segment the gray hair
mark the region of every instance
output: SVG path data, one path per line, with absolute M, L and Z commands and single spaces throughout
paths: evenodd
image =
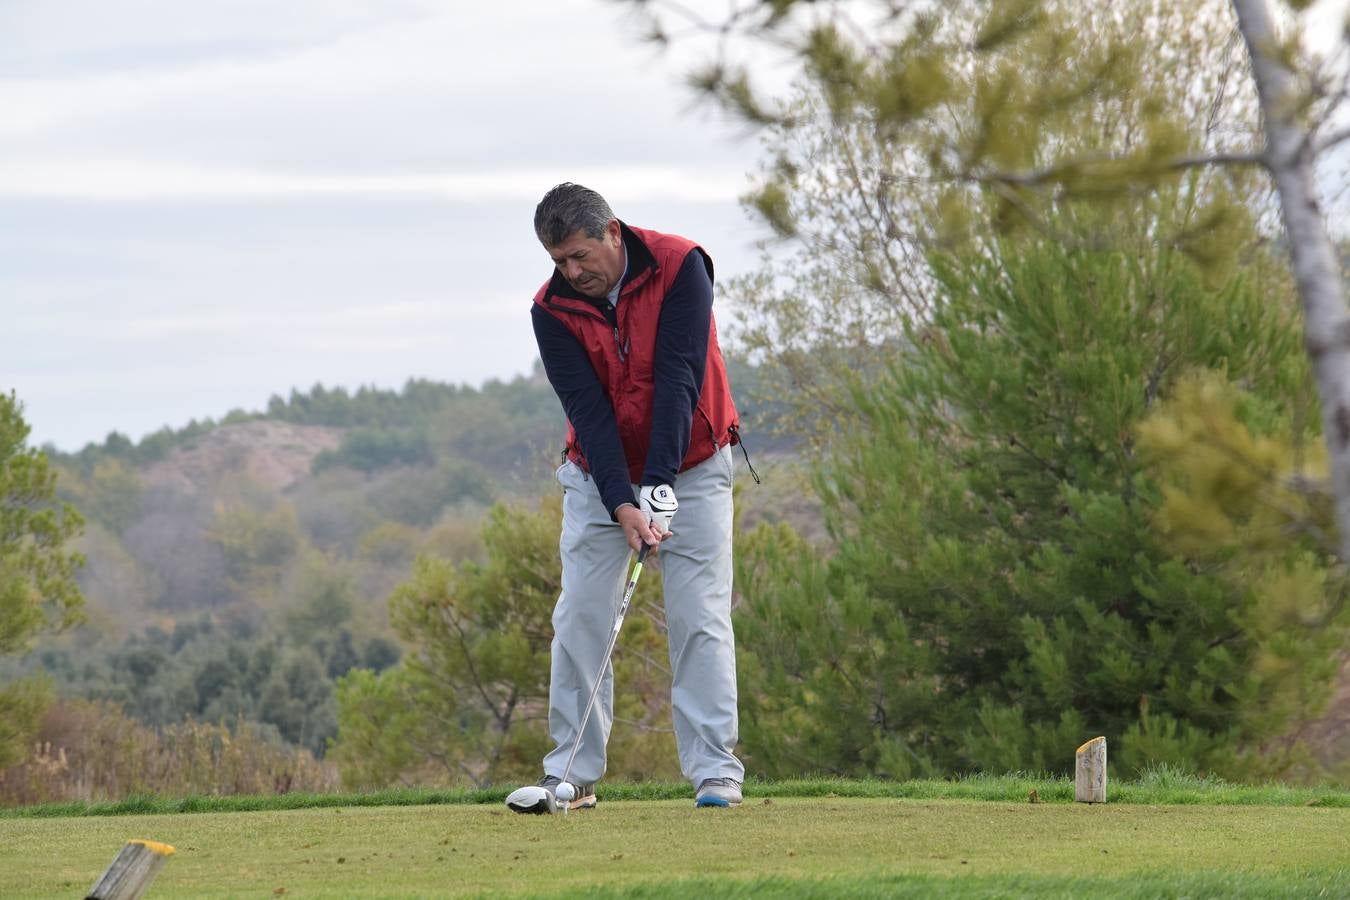
M 605 234 L 610 221 L 615 218 L 608 204 L 601 195 L 583 186 L 571 183 L 562 183 L 549 190 L 537 206 L 534 219 L 534 227 L 538 238 L 545 247 L 556 247 L 577 231 L 582 230 L 588 238 L 599 239 Z

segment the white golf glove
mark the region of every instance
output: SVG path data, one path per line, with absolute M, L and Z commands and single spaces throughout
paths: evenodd
M 678 509 L 678 502 L 672 487 L 666 484 L 642 486 L 639 494 L 640 510 L 646 514 L 656 530 L 665 533 L 670 531 L 671 522 Z

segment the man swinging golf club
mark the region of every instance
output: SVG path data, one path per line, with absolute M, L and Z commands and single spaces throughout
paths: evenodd
M 617 637 L 616 613 L 626 580 L 631 591 L 645 552 L 631 578 L 624 579 L 630 552 L 659 545 L 672 674 L 672 716 L 682 771 L 696 789 L 696 806 L 739 806 L 744 768 L 733 753 L 738 734 L 734 641 L 730 613 L 732 586 L 732 444 L 739 443 L 738 421 L 712 319 L 712 261 L 703 249 L 689 239 L 630 226 L 618 220 L 599 193 L 567 182 L 550 190 L 536 207 L 534 230 L 556 269 L 534 298 L 532 317 L 541 359 L 570 423 L 564 461 L 556 475 L 564 491 L 561 541 L 562 589 L 553 614 L 549 725 L 554 747 L 543 759 L 544 778 L 509 795 L 506 804 L 516 811 L 543 813 L 596 806 L 595 785 L 605 771 L 613 703 L 612 637 Z

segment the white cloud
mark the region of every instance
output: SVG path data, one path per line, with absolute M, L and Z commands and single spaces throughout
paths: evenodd
M 0 195 L 118 201 L 166 201 L 243 200 L 260 198 L 377 195 L 419 195 L 457 201 L 479 201 L 536 197 L 543 188 L 557 181 L 557 170 L 544 168 L 425 173 L 349 174 L 285 172 L 105 159 L 0 159 Z M 570 167 L 570 177 L 584 183 L 607 184 L 613 201 L 681 200 L 685 202 L 733 202 L 746 187 L 744 172 L 728 167 L 722 170 L 694 169 L 663 163 L 652 165 L 632 164 L 604 167 Z
M 8 77 L 0 71 L 0 196 L 124 202 L 198 202 L 285 197 L 421 196 L 472 202 L 527 197 L 564 178 L 609 186 L 614 202 L 653 200 L 735 203 L 755 148 L 730 140 L 731 129 L 710 112 L 690 113 L 690 97 L 678 83 L 683 58 L 660 60 L 632 36 L 621 39 L 619 6 L 587 0 L 476 6 L 473 13 L 428 0 L 393 4 L 307 0 L 275 6 L 247 0 L 206 6 L 136 0 L 113 16 L 92 0 L 25 1 L 17 30 L 0 31 L 0 58 L 32 42 L 54 56 L 143 47 L 149 60 L 162 48 L 203 47 L 159 66 L 116 64 L 68 75 Z
M 1316 52 L 1324 54 L 1331 52 L 1336 44 L 1345 42 L 1345 30 L 1350 24 L 1350 0 L 1317 0 L 1301 15 L 1309 46 Z
M 281 5 L 270 0 L 222 0 L 201 4 L 183 3 L 176 0 L 119 0 L 115 4 L 96 0 L 8 0 L 0 13 L 0 23 L 19 49 L 51 66 L 70 58 L 115 52 L 130 47 L 180 47 L 207 48 L 225 41 L 306 41 L 340 34 L 378 22 L 418 14 L 434 8 L 435 2 L 408 0 L 289 0 Z
M 371 21 L 329 40 L 295 43 L 265 54 L 190 58 L 173 67 L 144 70 L 125 66 L 73 77 L 0 79 L 0 137 L 42 147 L 45 137 L 66 140 L 78 133 L 95 147 L 133 143 L 160 160 L 176 147 L 238 147 L 243 141 L 237 130 L 263 126 L 270 132 L 256 136 L 305 143 L 308 130 L 317 144 L 338 133 L 357 143 L 374 158 L 429 139 L 439 149 L 451 139 L 489 153 L 506 136 L 563 151 L 569 143 L 598 148 L 636 125 L 671 119 L 670 99 L 680 95 L 678 62 L 654 65 L 653 50 L 616 38 L 618 8 L 588 0 L 557 0 L 549 3 L 478 5 L 470 16 L 450 5 Z M 269 16 L 253 15 L 257 38 L 268 34 Z M 690 144 L 678 128 L 670 128 L 665 139 Z M 311 24 L 321 34 L 329 30 L 317 16 Z

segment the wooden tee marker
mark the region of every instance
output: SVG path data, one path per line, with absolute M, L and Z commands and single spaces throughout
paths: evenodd
M 86 900 L 136 900 L 141 897 L 170 856 L 175 853 L 175 848 L 166 844 L 144 840 L 131 840 L 122 848 L 107 869 L 87 894 Z
M 1075 791 L 1075 802 L 1106 803 L 1107 763 L 1106 739 L 1103 735 L 1083 743 L 1076 752 Z

